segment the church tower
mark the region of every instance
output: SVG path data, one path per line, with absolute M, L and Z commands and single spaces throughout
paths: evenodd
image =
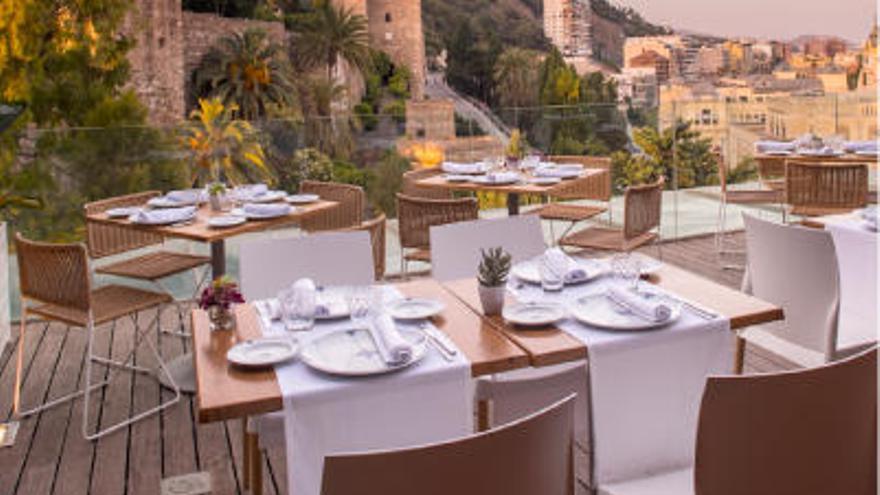
M 366 0 L 370 37 L 372 46 L 387 53 L 395 63 L 405 65 L 410 69 L 412 76 L 411 92 L 414 100 L 424 99 L 424 90 L 426 75 L 426 60 L 421 7 L 421 0 Z M 346 0 L 351 3 L 358 0 Z

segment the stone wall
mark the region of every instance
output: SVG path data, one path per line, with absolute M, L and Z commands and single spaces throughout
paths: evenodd
M 412 75 L 412 98 L 418 100 L 423 99 L 426 74 L 425 63 L 425 47 L 422 23 L 421 8 L 421 0 L 368 0 L 367 7 L 371 42 L 374 47 L 388 53 L 397 64 L 402 64 L 410 68 Z
M 441 140 L 456 139 L 454 117 L 455 113 L 453 100 L 425 100 L 423 101 L 408 101 L 406 107 L 406 135 L 411 138 L 417 138 L 431 140 Z

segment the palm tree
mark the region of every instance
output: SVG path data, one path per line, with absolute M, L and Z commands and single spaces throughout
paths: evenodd
M 309 20 L 297 28 L 295 39 L 297 49 L 304 62 L 313 67 L 326 66 L 328 80 L 332 80 L 337 64 L 341 58 L 362 72 L 368 68 L 371 60 L 367 20 L 364 16 L 354 13 L 352 8 L 336 7 L 328 0 L 321 0 Z
M 236 33 L 220 40 L 217 46 L 207 53 L 194 75 L 195 85 L 200 95 L 220 98 L 224 105 L 234 105 L 238 108 L 237 116 L 247 120 L 253 120 L 265 117 L 270 104 L 289 106 L 296 103 L 295 93 L 296 88 L 291 79 L 291 73 L 285 52 L 280 45 L 271 42 L 266 32 L 260 29 L 250 29 L 240 34 Z

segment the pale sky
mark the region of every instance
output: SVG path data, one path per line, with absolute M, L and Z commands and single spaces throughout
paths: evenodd
M 744 36 L 777 39 L 790 39 L 802 34 L 836 35 L 852 41 L 863 41 L 870 31 L 877 9 L 876 0 L 612 0 L 621 5 L 633 7 L 649 21 L 669 25 L 676 28 L 726 36 Z

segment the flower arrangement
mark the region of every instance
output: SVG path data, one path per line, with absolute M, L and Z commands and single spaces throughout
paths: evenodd
M 521 159 L 525 156 L 528 144 L 519 129 L 514 129 L 511 133 L 509 142 L 506 149 L 506 155 L 508 159 L 517 161 Z
M 237 304 L 245 302 L 236 282 L 231 277 L 223 276 L 212 281 L 211 285 L 204 289 L 198 303 L 200 308 L 207 311 L 212 325 L 212 329 L 217 330 L 224 330 L 231 329 L 235 323 L 230 310 L 233 304 Z
M 444 154 L 443 150 L 438 144 L 430 142 L 427 142 L 413 145 L 410 149 L 410 154 L 416 161 L 420 168 L 433 168 L 439 166 L 444 159 Z

